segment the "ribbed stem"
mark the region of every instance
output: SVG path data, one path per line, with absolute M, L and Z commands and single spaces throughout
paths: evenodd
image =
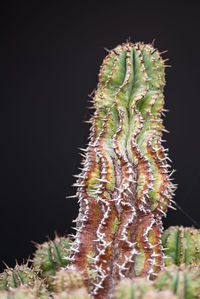
M 91 119 L 92 125 L 90 139 L 83 164 L 83 168 L 76 185 L 78 189 L 77 193 L 80 203 L 80 210 L 76 225 L 77 233 L 74 243 L 71 248 L 70 268 L 76 268 L 87 276 L 92 295 L 96 298 L 110 298 L 113 288 L 120 279 L 126 277 L 149 276 L 158 273 L 163 265 L 162 245 L 160 240 L 162 229 L 161 217 L 165 214 L 171 198 L 174 187 L 171 182 L 168 172 L 167 156 L 161 144 L 161 138 L 164 128 L 161 117 L 164 102 L 163 91 L 165 82 L 164 73 L 164 62 L 157 51 L 150 45 L 126 43 L 111 50 L 104 60 L 100 70 L 98 87 L 94 97 L 95 114 Z

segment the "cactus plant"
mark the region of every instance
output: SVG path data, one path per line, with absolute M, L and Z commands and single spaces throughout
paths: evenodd
M 149 292 L 144 296 L 140 299 L 178 299 L 181 297 L 179 297 L 171 292 L 172 291 L 163 291 L 159 292 L 155 291 L 150 291 L 152 292 Z
M 23 285 L 27 284 L 31 286 L 41 282 L 41 280 L 33 270 L 26 265 L 19 265 L 17 263 L 14 269 L 10 268 L 5 269 L 3 273 L 0 274 L 0 290 L 7 290 L 10 288 L 15 288 L 21 285 Z
M 3 273 L 0 274 L 0 291 L 9 291 L 13 289 L 13 288 L 17 288 L 21 286 L 27 286 L 33 290 L 34 290 L 35 294 L 36 294 L 42 298 L 48 294 L 44 280 L 38 277 L 38 276 L 34 269 L 30 268 L 27 264 L 25 265 L 19 265 L 17 263 L 14 269 L 10 268 L 5 269 Z
M 53 289 L 52 285 L 53 279 L 54 281 L 53 277 L 59 269 L 65 266 L 67 266 L 68 262 L 66 258 L 67 258 L 68 254 L 68 251 L 70 247 L 70 239 L 67 237 L 58 237 L 57 234 L 54 240 L 50 240 L 47 242 L 42 243 L 44 244 L 36 244 L 36 248 L 37 248 L 36 252 L 34 253 L 33 264 L 35 270 L 39 272 L 39 273 L 42 278 L 46 278 L 48 280 L 50 289 Z
M 179 265 L 183 263 L 188 265 L 193 263 L 200 264 L 200 231 L 194 228 L 180 226 L 172 226 L 164 231 L 162 238 L 162 244 L 165 250 L 165 254 L 167 258 L 165 260 L 165 265 L 167 266 L 171 264 Z
M 82 276 L 76 271 L 67 271 L 64 269 L 60 269 L 56 274 L 54 278 L 54 292 L 57 293 L 61 293 L 65 291 L 71 292 L 74 290 L 84 287 L 84 282 Z
M 72 271 L 66 271 L 66 269 L 60 269 L 56 274 L 54 278 L 54 293 L 53 298 L 62 299 L 73 299 L 80 298 L 84 299 L 89 298 L 89 295 L 85 286 L 84 285 L 84 280 L 80 273 L 76 271 L 70 270 Z
M 76 228 L 77 232 L 75 240 L 71 248 L 70 267 L 79 271 L 83 272 L 93 286 L 92 295 L 104 299 L 121 278 L 146 277 L 158 273 L 163 265 L 163 256 L 161 242 L 162 224 L 161 217 L 165 215 L 173 194 L 174 186 L 171 182 L 167 161 L 168 157 L 161 143 L 162 131 L 165 131 L 161 117 L 163 110 L 164 100 L 163 91 L 165 83 L 165 64 L 159 53 L 152 45 L 126 43 L 110 51 L 104 60 L 100 70 L 98 87 L 93 98 L 95 112 L 91 119 L 92 124 L 89 144 L 85 152 L 85 159 L 83 163 L 83 169 L 75 185 L 78 189 L 77 193 L 80 203 L 80 209 Z
M 53 299 L 88 299 L 90 298 L 87 292 L 86 288 L 81 288 L 79 289 L 74 291 L 70 293 L 69 293 L 66 291 L 61 293 L 55 294 L 53 294 Z
M 30 288 L 25 287 L 23 286 L 19 286 L 21 287 L 11 289 L 8 291 L 0 291 L 0 298 L 3 299 L 35 299 L 37 298 L 35 292 Z M 47 296 L 46 299 L 48 298 Z
M 124 279 L 120 282 L 116 288 L 115 294 L 115 298 L 118 299 L 128 299 L 135 298 L 133 299 L 143 298 L 144 295 L 149 292 L 154 290 L 152 284 L 147 280 L 142 278 L 138 279 L 140 278 L 134 280 L 128 279 Z
M 88 147 L 84 150 L 83 170 L 77 175 L 77 182 L 73 185 L 78 188 L 75 196 L 79 199 L 80 207 L 79 214 L 76 220 L 76 234 L 72 243 L 67 237 L 60 237 L 56 235 L 55 240 L 36 245 L 37 249 L 32 260 L 32 267 L 18 265 L 13 269 L 8 269 L 0 274 L 0 298 L 7 299 L 45 298 L 64 299 L 132 299 L 170 298 L 191 299 L 200 297 L 200 231 L 193 228 L 171 227 L 163 232 L 162 216 L 166 216 L 167 208 L 171 207 L 172 199 L 176 186 L 172 184 L 171 179 L 173 171 L 169 170 L 167 150 L 162 145 L 162 134 L 165 130 L 162 120 L 164 109 L 165 62 L 158 51 L 150 44 L 127 42 L 109 51 L 100 69 L 98 86 L 92 99 L 93 107 L 95 111 L 90 120 L 91 126 Z
M 159 275 L 157 279 L 156 279 L 154 283 L 155 287 L 159 290 L 169 290 L 183 299 L 195 299 L 200 297 L 200 268 L 196 266 L 187 266 L 183 265 L 179 267 L 175 266 L 176 265 L 172 265 L 167 267 L 159 274 Z

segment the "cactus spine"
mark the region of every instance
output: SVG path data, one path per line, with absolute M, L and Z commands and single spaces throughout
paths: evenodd
M 168 157 L 161 143 L 162 131 L 165 131 L 161 117 L 163 110 L 164 100 L 163 91 L 165 83 L 165 64 L 159 53 L 152 45 L 140 43 L 125 43 L 110 51 L 104 60 L 100 70 L 98 86 L 93 99 L 95 111 L 91 119 L 91 128 L 90 139 L 83 163 L 83 169 L 75 185 L 78 189 L 77 194 L 80 204 L 80 209 L 76 227 L 77 233 L 71 249 L 69 268 L 78 270 L 88 278 L 92 296 L 98 298 L 108 298 L 117 282 L 122 278 L 147 277 L 158 273 L 163 265 L 163 254 L 160 240 L 162 231 L 161 217 L 166 215 L 167 208 L 170 204 L 174 188 L 170 178 L 167 161 Z
M 165 260 L 165 265 L 168 266 L 171 264 L 179 265 L 184 263 L 187 265 L 194 263 L 198 265 L 200 264 L 200 231 L 194 228 L 178 226 L 172 226 L 164 231 L 162 238 L 162 243 L 165 250 L 165 256 L 167 257 Z

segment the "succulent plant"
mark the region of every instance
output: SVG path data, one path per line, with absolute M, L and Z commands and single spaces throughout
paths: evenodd
M 77 175 L 77 182 L 73 185 L 78 188 L 75 196 L 79 199 L 80 207 L 79 214 L 76 220 L 76 234 L 72 243 L 69 238 L 56 236 L 54 240 L 38 245 L 32 261 L 32 267 L 28 267 L 28 263 L 11 269 L 6 269 L 0 276 L 0 299 L 52 298 L 57 299 L 161 299 L 191 299 L 200 298 L 200 231 L 194 228 L 170 227 L 163 232 L 162 216 L 166 216 L 167 208 L 171 207 L 172 199 L 176 186 L 172 184 L 171 179 L 173 171 L 169 170 L 167 150 L 162 145 L 162 134 L 165 130 L 162 120 L 164 109 L 165 62 L 158 51 L 150 44 L 127 42 L 109 51 L 100 69 L 98 86 L 92 99 L 93 107 L 95 111 L 90 120 L 91 126 L 88 146 L 84 150 L 83 170 Z
M 107 297 L 119 280 L 123 278 L 146 277 L 158 273 L 163 265 L 163 256 L 161 242 L 162 225 L 161 216 L 165 216 L 173 194 L 174 186 L 171 182 L 170 176 L 172 172 L 168 170 L 167 155 L 165 150 L 161 143 L 162 132 L 165 131 L 161 117 L 164 110 L 164 100 L 163 91 L 165 83 L 165 64 L 158 51 L 151 44 L 135 43 L 125 43 L 110 51 L 104 60 L 99 73 L 99 82 L 93 100 L 95 112 L 90 121 L 92 125 L 89 144 L 85 152 L 85 158 L 83 162 L 83 168 L 75 185 L 78 189 L 76 195 L 79 199 L 80 209 L 76 227 L 77 231 L 69 259 L 72 268 L 82 272 L 89 280 L 94 289 L 90 293 L 98 298 Z
M 61 292 L 63 293 L 53 294 L 53 298 L 56 299 L 88 299 L 90 298 L 87 292 L 86 288 L 81 288 L 79 289 L 72 291 L 74 292 L 68 293 L 67 291 Z
M 188 265 L 194 263 L 200 265 L 200 231 L 192 227 L 172 226 L 165 230 L 162 236 L 162 244 L 165 251 L 164 252 L 166 257 L 165 262 L 166 267 L 171 264 L 179 265 L 183 263 Z
M 19 286 L 21 287 L 11 289 L 8 291 L 0 291 L 0 298 L 3 299 L 35 299 L 37 298 L 35 292 L 30 288 L 25 287 L 23 286 Z M 47 296 L 46 299 L 48 298 Z
M 144 296 L 140 299 L 178 299 L 181 297 L 179 297 L 171 292 L 172 291 L 164 291 L 158 292 L 154 290 L 154 291 L 149 292 Z
M 119 299 L 128 299 L 135 298 L 133 299 L 143 298 L 144 295 L 149 292 L 154 290 L 154 289 L 151 282 L 146 279 L 139 278 L 137 279 L 132 280 L 130 279 L 124 279 L 120 282 L 116 288 L 115 294 L 114 298 Z
M 67 266 L 68 262 L 67 260 L 68 252 L 68 251 L 70 247 L 70 241 L 68 237 L 58 237 L 57 234 L 55 238 L 53 241 L 51 240 L 40 245 L 41 244 L 36 244 L 36 248 L 37 248 L 36 252 L 34 254 L 33 265 L 35 270 L 39 272 L 40 276 L 47 279 L 49 283 L 50 287 L 51 290 L 52 288 L 53 277 L 60 268 Z
M 22 286 L 29 288 L 38 296 L 42 298 L 48 294 L 44 280 L 43 280 L 39 277 L 38 276 L 36 271 L 32 268 L 28 267 L 28 265 L 19 265 L 17 263 L 14 269 L 10 268 L 5 269 L 3 273 L 0 274 L 0 291 L 9 291 L 15 288 Z
M 183 265 L 179 267 L 175 266 L 176 265 L 172 265 L 163 269 L 163 270 L 159 275 L 157 279 L 155 280 L 154 285 L 158 290 L 169 290 L 183 299 L 195 299 L 200 297 L 200 268 L 197 266 L 187 266 Z
M 71 292 L 80 288 L 84 287 L 84 283 L 83 278 L 80 273 L 79 273 L 76 271 L 66 271 L 66 269 L 60 269 L 56 274 L 54 278 L 54 292 L 57 293 L 61 293 L 65 291 Z

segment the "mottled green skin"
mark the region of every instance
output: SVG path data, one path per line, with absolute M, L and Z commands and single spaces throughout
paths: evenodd
M 183 265 L 180 267 L 174 266 L 176 265 L 172 265 L 168 267 L 167 267 L 161 272 L 156 280 L 155 279 L 154 286 L 159 290 L 169 290 L 183 299 L 195 299 L 200 297 L 200 269 L 199 267 L 191 266 L 187 266 Z
M 178 226 L 172 226 L 165 230 L 162 236 L 162 244 L 164 249 L 165 257 L 166 255 L 165 264 L 167 266 L 173 264 L 177 265 L 184 264 L 188 265 L 193 264 L 200 265 L 200 231 L 194 228 Z
M 53 241 L 51 240 L 40 245 L 38 244 L 36 245 L 37 249 L 35 253 L 34 254 L 33 265 L 35 270 L 39 272 L 39 274 L 42 278 L 46 278 L 49 283 L 50 289 L 52 289 L 53 276 L 55 275 L 57 271 L 63 267 L 65 267 L 69 264 L 66 258 L 68 255 L 68 251 L 70 247 L 70 242 L 69 238 L 56 236 L 56 237 Z
M 138 299 L 142 297 L 147 293 L 154 290 L 152 283 L 144 279 L 137 279 L 133 280 L 127 279 L 123 279 L 116 288 L 115 297 L 113 298 L 118 299 Z
M 163 91 L 165 83 L 165 66 L 158 52 L 150 45 L 137 44 L 133 45 L 126 44 L 117 47 L 105 58 L 100 72 L 98 88 L 95 94 L 94 101 L 94 106 L 98 112 L 97 129 L 97 139 L 102 131 L 106 116 L 110 112 L 107 124 L 107 131 L 104 140 L 105 152 L 109 160 L 110 172 L 110 180 L 107 184 L 108 190 L 113 190 L 115 183 L 115 177 L 114 168 L 111 157 L 116 157 L 111 141 L 119 126 L 119 118 L 120 120 L 119 110 L 123 111 L 124 115 L 122 132 L 119 137 L 119 142 L 120 152 L 125 156 L 127 151 L 130 158 L 135 166 L 139 162 L 137 156 L 133 154 L 131 147 L 131 138 L 138 129 L 139 119 L 140 114 L 144 122 L 142 129 L 135 139 L 136 143 L 140 152 L 149 159 L 153 174 L 156 178 L 153 184 L 153 191 L 149 191 L 149 199 L 152 203 L 151 208 L 153 212 L 156 207 L 160 198 L 160 192 L 159 188 L 162 181 L 162 177 L 153 158 L 147 150 L 146 141 L 155 134 L 153 141 L 154 145 L 157 147 L 156 141 L 162 134 L 163 125 L 162 124 L 161 114 L 164 103 Z M 143 174 L 138 179 L 137 194 L 138 200 L 142 189 L 145 183 Z M 92 185 L 98 186 L 99 182 L 93 178 Z M 163 202 L 163 209 L 168 204 Z

